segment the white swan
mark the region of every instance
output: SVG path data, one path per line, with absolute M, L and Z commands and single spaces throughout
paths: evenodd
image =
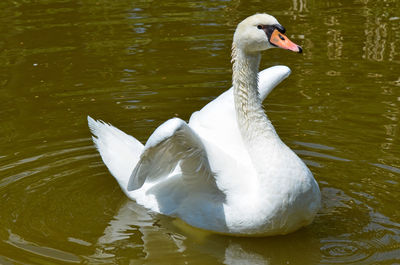
M 257 74 L 262 51 L 274 47 L 279 47 L 301 53 L 301 48 L 292 42 L 283 34 L 285 30 L 274 17 L 266 14 L 257 14 L 247 18 L 238 25 L 234 35 L 232 52 L 233 70 L 233 87 L 208 104 L 200 111 L 193 113 L 188 124 L 183 120 L 176 118 L 170 119 L 157 128 L 144 146 L 137 140 L 112 126 L 88 117 L 89 127 L 94 135 L 93 140 L 99 151 L 104 162 L 127 196 L 147 208 L 159 213 L 180 218 L 190 225 L 218 233 L 245 236 L 263 236 L 289 233 L 311 223 L 320 205 L 320 193 L 318 185 L 310 171 L 298 156 L 282 142 L 262 108 L 262 101 L 274 87 L 290 74 L 290 69 L 285 66 L 275 66 L 260 72 L 257 79 Z

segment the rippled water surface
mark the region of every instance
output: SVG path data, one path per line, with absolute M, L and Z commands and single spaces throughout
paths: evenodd
M 303 0 L 279 1 L 197 1 L 7 0 L 0 3 L 0 187 L 0 264 L 118 263 L 129 264 L 400 264 L 400 2 L 395 0 L 378 1 L 360 0 L 319 1 Z M 273 91 L 265 103 L 266 110 L 281 137 L 309 166 L 320 185 L 323 197 L 323 206 L 312 225 L 287 236 L 254 239 L 208 235 L 185 226 L 178 220 L 155 214 L 126 199 L 116 182 L 106 169 L 92 143 L 86 121 L 86 115 L 109 122 L 144 142 L 153 130 L 166 119 L 176 116 L 187 120 L 191 114 L 230 87 L 231 77 L 230 50 L 232 35 L 237 23 L 247 16 L 257 12 L 267 12 L 277 17 L 287 30 L 287 35 L 305 49 L 302 55 L 279 50 L 270 50 L 263 54 L 262 68 L 282 63 L 292 69 L 292 75 Z

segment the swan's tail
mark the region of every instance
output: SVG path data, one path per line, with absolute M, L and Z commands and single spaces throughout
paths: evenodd
M 101 156 L 103 161 L 111 173 L 116 179 L 122 189 L 128 196 L 127 185 L 131 174 L 140 157 L 144 146 L 137 140 L 133 137 L 125 133 L 109 124 L 107 124 L 102 121 L 97 121 L 88 116 L 88 124 L 90 129 L 94 136 L 92 138 Z

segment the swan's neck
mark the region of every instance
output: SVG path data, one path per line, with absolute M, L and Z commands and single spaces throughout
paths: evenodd
M 258 149 L 263 148 L 262 145 L 266 144 L 277 137 L 275 130 L 265 113 L 263 109 L 261 100 L 259 96 L 258 87 L 258 72 L 261 55 L 259 52 L 255 53 L 249 53 L 237 48 L 233 45 L 232 53 L 233 69 L 233 77 L 234 99 L 237 120 L 242 137 L 248 147 L 253 150 L 248 150 L 251 156 Z M 258 156 L 256 153 L 254 156 Z

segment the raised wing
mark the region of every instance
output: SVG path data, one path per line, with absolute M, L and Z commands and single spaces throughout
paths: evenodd
M 160 125 L 149 138 L 145 146 L 140 159 L 132 173 L 128 183 L 128 191 L 139 189 L 147 180 L 152 182 L 167 177 L 171 174 L 179 163 L 182 173 L 182 179 L 190 184 L 196 183 L 202 185 L 206 184 L 216 188 L 215 179 L 209 163 L 206 150 L 199 136 L 182 120 L 178 118 L 173 118 Z
M 88 124 L 93 134 L 93 140 L 105 164 L 111 173 L 115 178 L 124 192 L 129 198 L 130 196 L 126 189 L 131 173 L 140 157 L 141 154 L 144 147 L 137 139 L 108 124 L 101 121 L 97 121 L 88 116 Z
M 290 75 L 291 71 L 289 67 L 281 65 L 276 65 L 278 66 L 273 66 L 263 70 L 263 71 L 259 72 L 258 77 L 258 88 L 260 95 L 261 101 L 264 101 L 265 99 L 274 88 L 285 79 Z
M 240 132 L 237 124 L 233 93 L 233 88 L 231 88 L 209 103 L 199 111 L 193 113 L 190 119 L 189 124 L 196 132 L 209 142 L 217 146 L 236 159 L 240 159 L 244 164 L 251 164 L 250 158 L 247 154 L 247 150 L 243 144 Z M 263 101 L 274 88 L 281 82 L 290 75 L 290 70 L 288 67 L 279 65 L 271 67 L 262 71 L 258 75 L 258 86 L 260 98 Z

